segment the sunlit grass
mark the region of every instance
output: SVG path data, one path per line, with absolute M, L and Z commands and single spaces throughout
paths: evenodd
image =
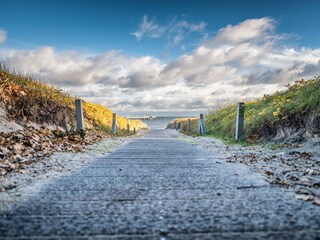
M 261 136 L 261 128 L 273 130 L 274 124 L 280 121 L 284 121 L 293 116 L 302 116 L 306 114 L 316 113 L 320 114 L 320 77 L 318 77 L 313 79 L 296 81 L 293 85 L 287 85 L 287 89 L 283 91 L 277 91 L 276 93 L 269 95 L 265 95 L 264 97 L 250 101 L 245 102 L 245 128 L 244 126 L 245 136 L 244 141 L 240 141 L 241 144 L 245 144 L 245 145 L 256 142 Z M 210 111 L 205 117 L 205 121 L 207 130 L 207 136 L 218 138 L 229 143 L 240 143 L 235 140 L 236 122 L 236 115 L 237 103 L 232 103 L 218 109 Z M 198 127 L 199 123 L 199 118 L 191 118 L 191 131 L 187 133 L 187 118 L 182 118 L 173 120 L 174 126 L 178 123 L 183 123 L 182 132 L 192 135 L 199 135 L 199 131 Z
M 175 119 L 171 122 L 174 124 L 174 128 L 178 122 L 180 130 L 186 134 L 198 134 L 198 127 L 199 117 L 194 117 L 192 118 L 181 118 Z M 188 119 L 190 119 L 190 132 L 187 131 L 188 123 Z M 181 127 L 181 123 L 182 125 L 182 130 Z
M 286 91 L 279 91 L 270 95 L 266 95 L 262 98 L 247 102 L 245 102 L 245 136 L 248 141 L 254 142 L 260 138 L 260 129 L 263 127 L 272 128 L 275 123 L 282 120 L 283 122 L 293 115 L 301 115 L 313 112 L 320 112 L 320 78 L 318 77 L 309 81 L 303 80 L 297 81 L 292 85 L 288 85 Z M 236 103 L 234 103 L 217 110 L 210 112 L 205 119 L 208 133 L 225 140 L 234 139 L 235 132 L 236 112 Z
M 18 101 L 24 101 L 28 104 L 36 103 L 45 107 L 54 105 L 69 110 L 70 114 L 70 124 L 74 126 L 75 124 L 74 114 L 75 108 L 74 104 L 76 97 L 71 96 L 61 90 L 40 81 L 31 74 L 22 74 L 8 67 L 5 62 L 0 62 L 0 86 L 3 92 L 0 97 L 0 100 L 4 100 L 5 96 L 5 90 L 16 95 L 13 97 L 19 97 Z M 112 110 L 97 104 L 84 101 L 83 103 L 83 107 L 85 118 L 85 125 L 87 129 L 101 131 L 111 133 L 112 117 Z M 119 116 L 117 116 L 117 124 L 121 134 L 126 132 L 127 126 L 127 119 Z M 133 131 L 133 128 L 140 129 L 144 127 L 143 121 L 135 120 L 130 120 L 130 130 Z M 23 121 L 24 114 L 25 113 L 21 113 L 20 109 L 17 109 L 15 113 L 17 115 L 22 114 L 23 116 L 16 116 Z M 50 109 L 43 109 L 43 111 L 50 111 Z

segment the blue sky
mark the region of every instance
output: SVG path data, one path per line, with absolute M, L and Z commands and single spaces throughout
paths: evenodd
M 43 45 L 50 45 L 62 50 L 74 49 L 84 51 L 102 52 L 114 49 L 120 49 L 131 55 L 151 54 L 160 57 L 164 54 L 167 41 L 165 37 L 155 40 L 146 39 L 137 42 L 134 36 L 129 34 L 136 30 L 144 14 L 154 19 L 160 24 L 165 25 L 174 18 L 194 22 L 207 22 L 206 32 L 210 35 L 216 34 L 217 30 L 228 24 L 236 24 L 250 18 L 271 17 L 278 20 L 278 31 L 298 35 L 298 42 L 295 38 L 290 44 L 317 48 L 320 44 L 320 28 L 316 27 L 320 20 L 319 10 L 320 8 L 320 1 L 284 1 L 278 0 L 270 1 L 214 1 L 210 0 L 204 1 L 125 1 L 121 0 L 113 1 L 86 1 L 81 0 L 75 1 L 43 1 L 13 0 L 11 1 L 1 1 L 0 19 L 1 27 L 7 30 L 11 36 L 8 42 L 9 47 L 24 48 L 31 48 Z M 187 44 L 189 50 L 201 41 L 201 34 L 194 34 L 188 39 Z M 170 49 L 176 57 L 176 49 Z
M 253 98 L 263 94 L 254 94 L 257 87 L 263 87 L 268 93 L 282 88 L 284 84 L 300 77 L 312 77 L 318 74 L 320 39 L 319 16 L 320 1 L 211 1 L 198 0 L 194 1 L 65 1 L 0 1 L 0 56 L 16 68 L 26 71 L 32 71 L 44 81 L 51 83 L 81 97 L 124 111 L 138 111 L 140 106 L 150 111 L 168 111 L 177 107 L 176 103 L 191 98 L 192 104 L 181 106 L 181 111 L 187 111 L 210 108 L 215 105 L 245 97 Z M 222 98 L 224 91 L 233 91 L 232 95 Z M 212 58 L 213 55 L 224 59 L 219 62 Z M 240 54 L 248 58 L 245 63 Z M 194 61 L 191 65 L 187 61 Z

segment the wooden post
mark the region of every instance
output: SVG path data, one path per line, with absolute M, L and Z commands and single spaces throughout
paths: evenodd
M 187 128 L 187 129 L 188 134 L 191 130 L 191 121 L 192 120 L 188 119 Z
M 76 124 L 77 124 L 76 128 L 77 132 L 81 133 L 81 132 L 85 131 L 84 120 L 83 112 L 82 101 L 81 99 L 77 99 L 75 100 L 76 114 Z
M 200 114 L 199 125 L 199 129 L 200 135 L 205 135 L 206 133 L 206 129 L 205 125 L 204 118 L 203 114 Z
M 134 135 L 136 132 L 136 128 L 134 126 Z
M 235 139 L 238 140 L 242 138 L 243 137 L 244 129 L 244 115 L 245 107 L 244 109 L 245 104 L 243 102 L 239 102 L 237 105 L 237 111 L 236 128 L 236 134 Z
M 127 133 L 130 133 L 130 119 L 128 119 L 127 124 Z
M 116 113 L 113 113 L 112 126 L 112 132 L 114 135 L 117 131 L 117 126 L 116 117 Z

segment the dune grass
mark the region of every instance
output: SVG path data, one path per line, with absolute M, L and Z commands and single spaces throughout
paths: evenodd
M 230 143 L 234 143 L 238 142 L 243 143 L 254 143 L 262 137 L 260 131 L 264 127 L 272 128 L 276 122 L 287 120 L 290 116 L 302 116 L 308 114 L 320 114 L 320 77 L 315 78 L 310 80 L 300 80 L 291 85 L 287 85 L 285 91 L 278 91 L 270 95 L 265 95 L 261 98 L 245 102 L 245 128 L 244 126 L 245 135 L 243 141 L 235 141 L 236 121 L 236 115 L 237 103 L 233 103 L 215 110 L 210 111 L 205 117 L 207 131 L 207 135 L 218 138 Z M 183 122 L 183 127 L 182 132 L 194 135 L 199 135 L 198 125 L 199 123 L 199 118 L 193 118 L 191 121 L 191 132 L 187 133 L 187 119 L 176 119 L 173 124 Z
M 198 133 L 198 127 L 199 117 L 195 117 L 191 118 L 180 118 L 173 120 L 171 124 L 172 124 L 175 129 L 176 124 L 178 124 L 180 131 L 184 132 L 186 134 L 190 134 L 197 135 Z M 190 132 L 187 131 L 188 119 L 190 119 Z M 181 123 L 182 125 L 182 130 L 181 127 Z
M 34 107 L 32 105 L 39 105 L 41 107 L 41 111 L 50 111 L 53 106 L 58 109 L 63 110 L 68 117 L 70 125 L 75 126 L 75 108 L 74 103 L 76 98 L 53 86 L 40 81 L 31 74 L 22 74 L 8 67 L 5 62 L 1 61 L 0 64 L 0 85 L 2 92 L 0 100 L 6 103 L 8 111 L 16 106 L 10 106 L 10 104 L 22 105 L 26 109 Z M 93 130 L 102 131 L 107 133 L 111 133 L 112 115 L 113 112 L 109 109 L 101 105 L 89 102 L 83 101 L 83 107 L 85 118 L 85 125 L 88 130 Z M 119 132 L 119 134 L 125 134 L 127 127 L 127 119 L 117 115 L 117 121 Z M 134 127 L 137 130 L 144 128 L 145 124 L 141 121 L 137 120 L 130 120 L 131 131 Z M 21 121 L 25 119 L 28 114 L 23 112 L 18 109 L 20 111 L 10 112 L 15 116 L 11 116 L 12 118 L 16 117 Z M 19 116 L 20 113 L 24 116 Z
M 320 111 L 320 77 L 318 77 L 313 79 L 296 81 L 293 85 L 288 85 L 286 90 L 277 92 L 249 102 L 245 102 L 245 140 L 253 142 L 261 138 L 259 130 L 264 126 L 271 127 L 278 121 L 284 121 L 293 115 L 299 115 L 308 114 L 312 112 L 316 113 Z M 213 136 L 229 141 L 234 139 L 235 132 L 236 110 L 236 103 L 234 103 L 217 110 L 209 112 L 205 119 L 206 120 L 207 132 Z

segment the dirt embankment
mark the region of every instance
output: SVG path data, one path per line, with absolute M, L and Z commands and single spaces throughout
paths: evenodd
M 21 86 L 12 83 L 8 80 L 1 79 L 1 75 L 0 78 L 1 82 L 0 87 L 1 94 L 0 99 L 0 107 L 3 114 L 3 120 L 8 120 L 10 123 L 14 122 L 22 126 L 26 125 L 29 123 L 33 123 L 45 126 L 58 127 L 66 130 L 71 122 L 75 115 L 74 111 L 67 105 L 55 100 L 55 95 L 47 96 L 44 91 L 42 96 L 39 92 L 36 97 L 31 91 L 29 92 L 26 86 Z
M 320 144 L 320 112 L 313 111 L 315 112 L 301 112 L 297 114 L 293 114 L 289 115 L 286 119 L 280 120 L 276 122 L 272 125 L 266 124 L 260 128 L 259 133 L 260 137 L 260 141 L 264 142 L 269 141 L 277 143 L 287 143 L 291 144 L 309 142 L 318 145 Z
M 108 136 L 106 133 L 94 131 L 87 132 L 87 136 L 83 139 L 72 130 L 72 121 L 75 117 L 75 113 L 68 105 L 56 100 L 53 96 L 34 96 L 33 93 L 29 92 L 27 87 L 14 84 L 1 75 L 0 90 L 1 94 L 0 99 L 0 177 L 12 172 L 24 173 L 27 166 L 50 156 L 55 152 L 66 151 L 78 152 L 86 148 L 87 146 L 99 141 Z

